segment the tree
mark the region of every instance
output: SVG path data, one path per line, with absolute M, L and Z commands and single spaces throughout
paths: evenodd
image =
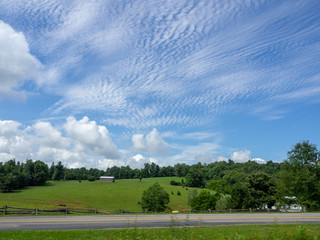
M 215 195 L 211 194 L 208 190 L 203 190 L 201 191 L 200 191 L 199 195 L 198 195 L 192 199 L 191 200 L 191 206 L 193 210 L 205 211 L 209 209 L 214 210 L 217 199 Z
M 141 204 L 143 210 L 145 210 L 155 212 L 160 212 L 164 211 L 167 207 L 166 208 L 166 204 L 168 204 L 170 200 L 169 198 L 169 194 L 158 184 L 160 183 L 155 183 L 143 192 Z
M 248 176 L 247 180 L 249 193 L 251 196 L 250 195 L 251 201 L 252 206 L 251 204 L 249 207 L 254 208 L 263 208 L 266 204 L 270 209 L 275 203 L 275 183 L 273 179 L 268 174 L 261 172 L 257 172 L 259 173 L 254 173 Z
M 320 177 L 319 154 L 316 145 L 309 143 L 309 141 L 302 141 L 293 146 L 293 147 L 288 153 L 288 157 L 282 166 L 282 169 L 280 173 L 280 181 L 277 188 L 278 196 L 281 202 L 286 203 L 286 198 L 287 196 L 296 198 L 296 203 L 300 204 L 308 208 L 320 208 Z
M 205 183 L 204 182 L 205 178 L 204 180 L 205 175 L 204 177 L 203 167 L 204 168 L 201 164 L 202 163 L 199 163 L 192 166 L 191 167 L 188 174 L 187 173 L 186 180 L 186 186 L 193 187 L 203 187 Z
M 61 162 L 60 160 L 57 165 L 55 167 L 53 175 L 52 180 L 62 180 L 64 177 L 64 167 Z
M 225 180 L 210 180 L 209 184 L 206 185 L 206 188 L 214 191 L 220 195 L 226 194 L 230 192 L 230 187 L 227 185 L 227 181 Z
M 247 184 L 234 184 L 231 188 L 229 203 L 230 208 L 235 209 L 244 209 L 249 208 L 252 206 L 252 202 L 253 200 L 249 192 L 249 190 Z
M 48 180 L 49 176 L 49 170 L 47 165 L 43 162 L 39 160 L 38 160 L 34 162 L 34 170 L 33 181 L 33 185 L 42 185 Z

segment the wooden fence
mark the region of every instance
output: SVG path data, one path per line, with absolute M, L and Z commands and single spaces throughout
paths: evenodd
M 66 206 L 57 208 L 26 208 L 14 207 L 5 205 L 2 207 L 0 207 L 0 211 L 5 215 L 13 214 L 20 215 L 26 214 L 29 215 L 38 215 L 42 213 L 46 214 L 50 213 L 67 214 L 83 213 L 88 214 L 136 214 L 149 213 L 153 213 L 155 212 L 141 211 L 128 211 L 123 209 L 106 211 L 98 210 L 97 208 L 93 209 L 71 208 Z M 205 211 L 193 211 L 189 210 L 181 211 L 171 211 L 174 213 L 226 213 L 230 212 L 234 213 L 247 212 L 278 212 L 282 211 L 278 209 L 277 210 L 271 209 L 240 209 L 218 210 L 210 210 Z M 171 212 L 164 212 L 169 214 Z
M 71 208 L 67 207 L 51 208 L 25 208 L 15 207 L 4 205 L 0 210 L 3 214 L 3 215 L 14 214 L 31 214 L 37 215 L 43 213 L 63 213 L 67 214 L 76 213 L 87 213 L 94 214 L 101 213 L 96 208 L 94 209 Z

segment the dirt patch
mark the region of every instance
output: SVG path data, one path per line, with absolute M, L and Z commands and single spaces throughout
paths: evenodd
M 68 203 L 57 201 L 47 201 L 45 202 L 52 203 L 58 205 L 74 206 L 85 206 L 87 205 L 79 204 L 74 204 Z
M 44 200 L 30 199 L 19 199 L 17 200 L 28 201 L 37 202 L 50 203 L 58 205 L 77 206 L 87 206 L 83 204 L 75 204 L 69 203 L 58 201 L 48 201 Z

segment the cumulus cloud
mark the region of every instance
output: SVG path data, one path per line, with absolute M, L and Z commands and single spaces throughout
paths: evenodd
M 267 162 L 264 159 L 260 158 L 250 158 L 251 152 L 248 150 L 244 150 L 242 151 L 237 151 L 232 153 L 231 158 L 233 161 L 238 162 L 246 162 L 250 160 L 252 161 L 256 161 L 256 162 L 261 164 L 265 164 Z
M 53 126 L 48 122 L 40 121 L 32 125 L 26 127 L 15 121 L 0 121 L 0 161 L 6 161 L 14 158 L 19 161 L 23 161 L 28 158 L 39 159 L 49 164 L 53 161 L 55 162 L 62 161 L 67 167 L 92 167 L 103 168 L 111 164 L 116 165 L 120 165 L 124 163 L 119 160 L 120 155 L 116 146 L 113 142 L 106 127 L 99 125 L 94 121 L 89 121 L 88 117 L 84 117 L 78 121 L 73 116 L 66 119 L 65 125 L 59 126 Z
M 157 129 L 154 128 L 149 134 L 148 133 L 144 139 L 144 134 L 136 134 L 132 136 L 133 148 L 134 151 L 146 152 L 151 154 L 164 155 L 168 153 L 169 153 L 169 144 L 163 140 L 163 139 L 157 130 Z
M 138 154 L 128 159 L 126 163 L 128 165 L 132 168 L 143 168 L 145 163 L 150 163 L 148 164 L 154 163 L 158 164 L 158 163 L 157 159 L 153 158 L 146 158 L 140 154 Z
M 37 58 L 30 54 L 29 47 L 24 35 L 22 32 L 17 32 L 9 25 L 0 20 L 0 45 L 1 49 L 0 54 L 0 82 L 1 86 L 0 91 L 0 98 L 11 97 L 11 98 L 22 97 L 23 95 L 22 91 L 19 92 L 19 88 L 27 81 L 34 80 L 35 84 L 39 84 L 38 80 L 38 72 L 41 65 Z
M 25 131 L 20 129 L 22 125 L 18 122 L 14 121 L 0 121 L 0 161 L 6 161 L 13 158 L 17 158 L 21 160 L 25 160 L 27 158 L 31 158 L 33 155 L 33 141 L 32 136 L 28 135 Z
M 59 130 L 55 128 L 48 122 L 38 122 L 32 126 L 32 128 L 35 132 L 38 140 L 40 144 L 50 147 L 59 148 L 65 148 L 69 146 L 70 144 L 70 140 L 62 136 L 62 134 Z
M 116 159 L 120 157 L 120 155 L 115 145 L 112 140 L 106 127 L 99 125 L 94 121 L 89 121 L 89 117 L 84 117 L 79 121 L 72 117 L 68 117 L 66 124 L 63 126 L 66 130 L 68 135 L 74 140 L 75 148 L 82 151 L 85 149 L 89 150 L 97 155 L 101 155 L 107 158 Z
M 233 161 L 238 162 L 245 162 L 249 160 L 250 160 L 250 158 L 251 152 L 248 150 L 244 150 L 242 151 L 237 151 L 233 153 L 232 152 L 231 158 Z
M 262 164 L 266 164 L 266 161 L 264 159 L 260 158 L 253 158 L 252 161 L 256 161 L 258 163 Z

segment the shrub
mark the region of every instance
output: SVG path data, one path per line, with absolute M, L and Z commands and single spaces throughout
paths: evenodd
M 170 200 L 169 198 L 169 194 L 158 184 L 160 183 L 154 183 L 154 184 L 150 186 L 147 190 L 143 192 L 141 204 L 143 210 L 151 211 L 156 212 L 161 212 L 165 210 L 166 208 L 166 204 L 168 204 Z
M 178 186 L 182 184 L 176 181 L 172 180 L 170 181 L 170 185 Z
M 206 190 L 202 190 L 199 194 L 198 196 L 194 197 L 191 201 L 191 206 L 193 210 L 197 210 L 204 211 L 209 209 L 214 210 L 215 208 L 216 202 L 217 200 L 215 196 L 211 194 L 210 193 L 210 192 Z

